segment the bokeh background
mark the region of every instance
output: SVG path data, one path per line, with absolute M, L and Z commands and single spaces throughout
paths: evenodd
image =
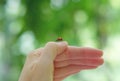
M 49 41 L 55 41 L 57 37 L 61 37 L 65 40 L 68 41 L 69 45 L 80 46 L 84 46 L 102 49 L 104 51 L 104 55 L 103 57 L 105 60 L 105 64 L 100 67 L 96 69 L 92 70 L 81 71 L 80 73 L 76 74 L 65 79 L 64 81 L 120 81 L 120 0 L 0 0 L 0 81 L 17 81 L 19 77 L 21 70 L 23 66 L 26 55 L 31 51 L 37 48 L 44 46 L 45 43 Z

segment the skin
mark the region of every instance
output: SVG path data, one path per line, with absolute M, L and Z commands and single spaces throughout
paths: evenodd
M 101 50 L 92 48 L 84 47 L 78 47 L 68 46 L 67 42 L 63 41 L 65 42 L 48 42 L 45 46 L 45 47 L 35 50 L 29 54 L 28 55 L 21 74 L 19 80 L 20 81 L 61 81 L 65 78 L 73 74 L 80 72 L 82 70 L 94 69 L 103 64 L 103 59 L 100 57 L 104 54 L 103 53 Z

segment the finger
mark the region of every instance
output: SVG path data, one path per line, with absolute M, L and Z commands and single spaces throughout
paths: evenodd
M 69 76 L 73 75 L 80 72 L 80 70 L 75 70 L 77 71 L 74 71 L 69 74 L 64 75 L 60 77 L 54 78 L 54 81 L 61 81 Z
M 56 56 L 64 51 L 67 47 L 67 42 L 58 42 L 60 43 L 56 42 L 58 43 L 54 42 L 50 42 L 46 44 L 41 54 L 41 58 L 39 59 L 43 58 L 42 59 L 54 60 Z
M 85 47 L 79 48 L 81 47 L 77 47 L 69 46 L 67 50 L 63 53 L 57 56 L 55 60 L 57 61 L 61 61 L 71 59 L 75 59 L 88 58 L 98 58 L 102 56 L 103 54 L 103 52 L 101 50 L 92 48 Z
M 83 65 L 94 66 L 98 66 L 102 64 L 103 64 L 103 59 L 101 58 L 97 58 L 99 59 L 77 59 L 73 60 L 69 59 L 71 60 L 58 61 L 55 62 L 55 67 L 60 68 L 60 67 L 64 67 L 72 64 L 77 65 Z
M 77 71 L 74 71 L 69 74 L 64 75 L 60 77 L 54 78 L 54 81 L 61 81 L 68 77 L 69 76 L 73 75 L 80 72 L 80 70 L 75 70 Z
M 74 73 L 76 73 L 82 70 L 88 69 L 92 69 L 96 68 L 96 66 L 92 66 L 80 65 L 70 65 L 65 67 L 59 68 L 55 68 L 54 78 L 55 76 L 55 78 L 59 78 L 70 75 Z

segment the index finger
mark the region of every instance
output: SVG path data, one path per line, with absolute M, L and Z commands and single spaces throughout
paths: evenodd
M 61 61 L 71 59 L 78 59 L 89 58 L 93 59 L 94 58 L 100 58 L 103 54 L 103 52 L 101 50 L 93 48 L 85 47 L 81 47 L 69 46 L 67 50 L 65 51 L 63 51 L 65 52 L 61 54 L 56 57 L 55 61 Z

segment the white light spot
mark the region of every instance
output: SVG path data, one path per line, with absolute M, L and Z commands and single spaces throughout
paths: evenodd
M 83 11 L 77 11 L 74 16 L 75 22 L 78 23 L 82 24 L 86 22 L 88 18 L 87 14 Z
M 51 8 L 56 9 L 61 9 L 67 2 L 67 0 L 51 0 Z
M 120 0 L 110 0 L 110 2 L 113 8 L 118 9 L 120 9 Z
M 35 38 L 34 37 L 33 33 L 30 31 L 25 32 L 21 37 L 20 40 L 20 49 L 23 54 L 27 54 L 35 48 L 34 45 Z

